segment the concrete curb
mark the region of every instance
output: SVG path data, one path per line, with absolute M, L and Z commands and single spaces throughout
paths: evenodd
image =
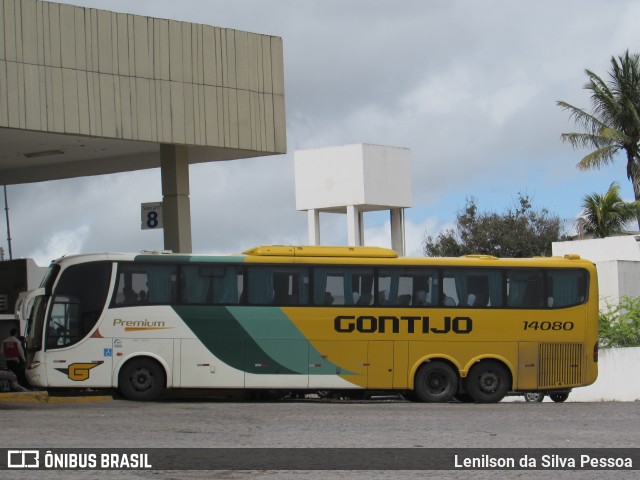
M 57 404 L 109 402 L 113 400 L 113 397 L 105 395 L 73 396 L 74 397 L 64 396 L 51 396 L 46 392 L 36 391 L 38 392 L 16 392 L 0 393 L 0 403 L 4 402 L 11 403 L 46 403 Z

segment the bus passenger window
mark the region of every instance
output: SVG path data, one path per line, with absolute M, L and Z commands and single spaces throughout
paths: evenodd
M 308 304 L 308 293 L 309 281 L 308 270 L 305 268 L 283 268 L 281 267 L 274 270 L 274 304 L 279 305 L 304 305 Z
M 439 292 L 438 281 L 438 274 L 437 270 L 428 268 L 413 268 L 383 268 L 379 270 L 378 277 L 378 287 L 380 291 L 384 291 L 384 303 L 379 296 L 379 305 L 400 306 L 428 306 L 437 304 Z
M 445 270 L 444 275 L 443 290 L 445 297 L 443 304 L 446 306 L 454 306 L 480 308 L 490 308 L 501 307 L 503 304 L 503 271 L 496 269 L 469 268 L 465 269 Z
M 188 304 L 238 305 L 242 295 L 243 285 L 243 275 L 241 267 L 229 265 L 189 265 L 182 267 L 182 302 Z
M 308 304 L 308 291 L 309 283 L 308 272 L 307 268 L 289 267 L 252 266 L 248 268 L 248 303 L 260 305 L 278 305 L 282 306 L 291 305 L 304 305 Z
M 327 305 L 327 298 L 333 298 L 332 305 L 372 305 L 374 298 L 374 278 L 373 269 L 368 268 L 346 267 L 340 268 L 330 267 L 328 268 L 318 267 L 314 269 L 313 278 L 313 303 L 317 305 Z
M 585 270 L 551 269 L 547 271 L 546 290 L 547 302 L 548 308 L 559 308 L 577 305 L 585 302 L 587 297 L 587 275 Z
M 542 270 L 538 269 L 515 269 L 507 271 L 507 306 L 514 308 L 542 308 L 544 304 L 543 275 Z
M 374 284 L 374 278 L 373 271 L 369 269 L 364 270 L 356 270 L 346 273 L 351 275 L 352 294 L 355 305 L 365 306 L 372 305 L 374 298 L 373 292 Z
M 118 272 L 114 294 L 111 301 L 111 307 L 127 307 L 145 304 L 175 304 L 177 278 L 175 266 L 167 265 L 145 265 L 133 263 L 123 263 L 118 265 Z
M 458 305 L 459 302 L 458 297 L 458 288 L 462 289 L 464 294 L 466 291 L 466 283 L 463 283 L 463 278 L 466 282 L 466 275 L 462 272 L 456 272 L 445 270 L 443 276 L 443 282 L 442 286 L 443 292 L 443 306 L 449 307 Z M 456 274 L 459 280 L 456 282 Z

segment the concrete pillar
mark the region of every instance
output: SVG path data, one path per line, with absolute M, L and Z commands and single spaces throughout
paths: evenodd
M 357 206 L 349 205 L 347 208 L 348 246 L 363 246 L 363 217 Z
M 309 245 L 320 245 L 320 214 L 319 210 L 312 209 L 307 211 L 308 219 L 308 231 Z
M 391 241 L 392 249 L 400 256 L 405 256 L 404 220 L 404 209 L 400 208 L 390 209 L 391 237 Z
M 187 146 L 161 144 L 160 149 L 163 204 L 164 240 L 164 248 L 177 253 L 192 253 L 189 187 L 189 167 Z

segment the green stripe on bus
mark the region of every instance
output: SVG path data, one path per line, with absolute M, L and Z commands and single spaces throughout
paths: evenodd
M 222 361 L 236 369 L 255 374 L 308 374 L 308 364 L 302 365 L 295 369 L 289 368 L 272 357 L 243 327 L 225 307 L 205 306 L 172 306 L 174 310 L 183 320 L 210 352 Z M 286 362 L 291 364 L 289 354 L 279 356 L 284 358 Z M 274 350 L 274 345 L 270 345 L 269 350 Z
M 321 354 L 317 350 L 279 307 L 226 307 L 229 311 L 249 334 L 266 352 L 280 363 L 293 370 L 300 371 L 307 371 L 311 359 L 321 359 Z M 327 359 L 322 359 L 321 364 L 315 364 L 312 373 L 316 375 L 336 375 L 337 370 L 344 374 L 354 374 L 336 367 L 339 367 Z

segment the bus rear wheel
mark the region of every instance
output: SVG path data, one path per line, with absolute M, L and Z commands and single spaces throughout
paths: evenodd
M 454 369 L 446 363 L 434 361 L 422 365 L 418 370 L 415 377 L 415 394 L 422 402 L 447 402 L 451 400 L 456 392 L 458 387 L 458 377 Z
M 510 389 L 510 375 L 505 366 L 498 362 L 490 360 L 486 360 L 478 363 L 472 367 L 466 380 L 466 385 L 468 393 L 479 403 L 496 403 L 502 400 Z
M 156 399 L 163 391 L 165 384 L 164 374 L 163 370 L 158 363 L 153 360 L 145 358 L 131 360 L 124 365 L 119 375 L 119 389 L 126 399 L 138 401 L 150 401 Z
M 549 395 L 552 401 L 557 403 L 561 403 L 566 401 L 569 397 L 569 393 L 567 392 L 557 392 L 559 393 L 554 393 Z

